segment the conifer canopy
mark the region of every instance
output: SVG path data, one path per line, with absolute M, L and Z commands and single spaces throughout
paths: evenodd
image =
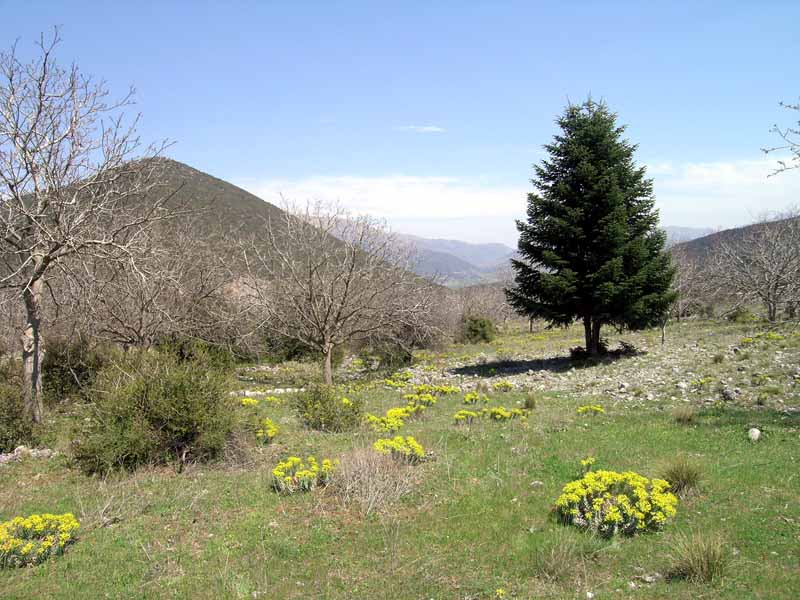
M 658 226 L 658 212 L 654 207 L 653 184 L 646 176 L 645 168 L 635 165 L 634 156 L 637 146 L 622 137 L 626 127 L 617 124 L 617 116 L 604 104 L 590 99 L 579 105 L 569 105 L 557 120 L 560 131 L 545 148 L 549 156 L 535 167 L 534 192 L 527 194 L 527 221 L 518 221 L 520 259 L 514 259 L 515 285 L 506 291 L 509 302 L 522 316 L 545 319 L 551 326 L 566 326 L 580 319 L 584 323 L 587 351 L 593 355 L 603 350 L 600 335 L 601 327 L 606 324 L 622 329 L 640 329 L 660 324 L 674 299 L 671 284 L 674 272 L 665 249 L 665 234 Z

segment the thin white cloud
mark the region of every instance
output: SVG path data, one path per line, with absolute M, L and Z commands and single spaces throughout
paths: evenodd
M 775 171 L 775 160 L 767 157 L 757 160 L 741 160 L 689 163 L 659 162 L 648 165 L 648 173 L 654 180 L 657 204 L 661 211 L 661 222 L 670 225 L 729 227 L 746 224 L 768 212 L 781 211 L 800 202 L 800 172 L 788 172 L 772 177 L 768 176 Z
M 366 213 L 387 220 L 396 230 L 428 237 L 443 237 L 479 242 L 496 241 L 515 245 L 514 219 L 524 217 L 530 184 L 509 185 L 484 177 L 389 175 L 385 176 L 316 176 L 293 180 L 272 179 L 240 181 L 241 186 L 266 200 L 275 203 L 282 197 L 300 203 L 310 200 L 337 202 L 358 213 Z M 782 210 L 800 203 L 800 170 L 768 178 L 774 169 L 775 161 L 765 158 L 760 160 L 742 160 L 699 163 L 683 163 L 668 161 L 653 162 L 648 165 L 648 175 L 654 178 L 657 203 L 663 225 L 726 228 L 749 223 L 766 212 Z
M 390 175 L 373 177 L 345 176 L 319 176 L 296 180 L 275 180 L 242 182 L 242 186 L 265 200 L 274 202 L 282 196 L 293 201 L 319 200 L 327 202 L 338 202 L 354 211 L 388 219 L 399 218 L 451 218 L 496 216 L 507 215 L 511 217 L 524 213 L 526 189 L 519 187 L 491 185 L 481 178 L 465 178 L 442 176 L 428 176 Z
M 395 127 L 396 130 L 401 131 L 406 131 L 418 133 L 445 133 L 446 129 L 442 127 L 434 125 L 407 125 Z

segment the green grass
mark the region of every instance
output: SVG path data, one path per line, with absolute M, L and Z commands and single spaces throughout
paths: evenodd
M 0 571 L 2 598 L 494 598 L 499 587 L 515 598 L 585 598 L 588 590 L 600 597 L 693 598 L 792 598 L 800 596 L 800 477 L 796 477 L 800 415 L 767 407 L 703 402 L 704 393 L 687 392 L 699 411 L 690 426 L 676 424 L 668 396 L 646 403 L 635 393 L 629 402 L 607 396 L 589 380 L 559 382 L 561 389 L 539 394 L 529 420 L 497 423 L 482 419 L 468 428 L 454 426 L 451 416 L 464 406 L 461 395 L 441 397 L 422 420 L 410 421 L 399 433 L 416 437 L 432 454 L 432 459 L 416 467 L 415 490 L 381 513 L 363 517 L 357 508 L 343 509 L 328 489 L 285 497 L 270 491 L 270 470 L 278 460 L 292 454 L 334 458 L 352 448 L 368 446 L 381 435 L 366 431 L 328 435 L 304 430 L 288 405 L 258 408 L 281 428 L 274 445 L 256 452 L 241 464 L 194 466 L 179 474 L 169 469 L 144 469 L 132 475 L 118 474 L 104 480 L 82 476 L 65 458 L 0 466 L 0 520 L 37 512 L 74 512 L 83 525 L 79 540 L 63 556 L 35 568 Z M 549 511 L 564 484 L 580 475 L 580 459 L 597 456 L 597 468 L 637 471 L 647 476 L 660 476 L 678 456 L 686 456 L 703 471 L 702 486 L 679 503 L 677 516 L 662 532 L 605 541 L 558 524 Z M 700 531 L 724 537 L 730 566 L 709 584 L 659 578 L 647 584 L 635 579 L 642 574 L 667 573 L 672 566 L 671 550 L 683 536 Z M 455 347 L 428 359 L 443 368 L 451 362 L 467 363 L 480 353 L 543 356 L 575 346 L 576 330 L 528 334 L 518 330 L 501 336 L 491 344 Z M 740 325 L 681 325 L 681 345 L 690 338 L 707 348 L 695 373 L 699 376 L 734 377 L 738 361 L 713 362 L 715 354 L 750 330 Z M 360 390 L 368 411 L 378 414 L 402 403 L 402 392 L 377 387 Z M 760 369 L 772 364 L 772 344 L 779 343 L 787 356 L 797 351 L 797 337 L 778 342 L 760 341 L 747 349 Z M 641 360 L 646 371 L 672 369 L 655 342 L 659 332 L 646 332 L 636 339 L 652 349 Z M 522 406 L 527 392 L 518 389 L 503 393 L 490 392 L 493 405 Z M 575 377 L 604 375 L 631 368 L 622 361 L 583 368 Z M 591 417 L 575 414 L 578 405 L 602 403 L 607 413 Z M 575 567 L 551 577 L 553 558 L 564 555 Z M 773 380 L 786 386 L 785 400 L 793 400 L 796 389 L 772 366 Z M 763 432 L 762 441 L 752 444 L 746 430 L 756 423 Z M 637 581 L 638 592 L 628 590 L 630 581 Z M 672 394 L 674 381 L 662 384 Z

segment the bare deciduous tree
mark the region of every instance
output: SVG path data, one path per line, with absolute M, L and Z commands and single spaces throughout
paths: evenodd
M 694 258 L 684 249 L 680 247 L 674 247 L 669 250 L 675 270 L 675 276 L 673 280 L 673 289 L 677 294 L 669 316 L 679 321 L 684 317 L 697 313 L 708 300 L 713 287 L 709 284 L 708 275 L 700 262 Z
M 775 321 L 781 308 L 792 309 L 800 299 L 800 213 L 795 210 L 782 214 L 766 217 L 756 224 L 744 230 L 740 236 L 722 240 L 717 246 L 713 258 L 713 276 L 730 296 L 735 296 L 737 305 L 758 300 L 765 306 L 770 321 Z
M 197 237 L 198 228 L 193 220 L 185 220 L 180 223 L 172 222 L 155 227 L 143 233 L 127 261 L 83 261 L 81 274 L 68 279 L 60 292 L 74 328 L 89 333 L 93 338 L 127 346 L 149 347 L 170 337 L 195 338 L 210 341 L 223 331 L 233 315 L 225 298 L 225 289 L 230 279 L 224 258 L 218 251 L 223 243 L 210 243 L 208 235 Z
M 43 35 L 39 41 L 36 58 L 26 63 L 17 56 L 16 47 L 0 55 L 0 286 L 14 290 L 24 303 L 26 319 L 21 337 L 27 414 L 37 423 L 42 417 L 41 387 L 43 351 L 42 323 L 45 288 L 53 274 L 66 274 L 88 256 L 107 261 L 126 254 L 149 223 L 166 217 L 165 198 L 140 201 L 155 188 L 160 162 L 156 160 L 131 160 L 136 156 L 156 156 L 162 148 L 142 148 L 135 129 L 138 118 L 131 123 L 124 119 L 123 109 L 130 104 L 133 91 L 119 101 L 111 101 L 105 84 L 84 76 L 75 65 L 65 69 L 58 65 L 53 54 L 60 40 L 57 30 L 49 40 Z
M 773 173 L 773 175 L 789 170 L 800 168 L 800 119 L 794 126 L 782 127 L 776 124 L 773 126 L 772 131 L 778 135 L 783 142 L 779 145 L 774 147 L 762 149 L 767 154 L 772 153 L 789 152 L 789 157 L 777 160 L 778 166 Z M 781 106 L 787 109 L 800 112 L 800 102 L 794 104 L 781 102 Z
M 301 342 L 323 353 L 325 383 L 332 384 L 332 354 L 336 347 L 349 342 L 391 340 L 401 344 L 424 339 L 432 334 L 434 328 L 430 321 L 436 290 L 429 282 L 412 273 L 411 256 L 381 224 L 366 216 L 352 216 L 342 209 L 316 203 L 299 210 L 285 205 L 283 219 L 266 221 L 266 236 L 249 240 L 242 248 L 247 275 L 241 282 L 244 297 L 258 318 L 259 326 L 275 334 Z

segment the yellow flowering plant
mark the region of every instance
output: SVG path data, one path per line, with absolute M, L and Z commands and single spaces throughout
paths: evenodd
M 606 412 L 604 408 L 598 404 L 593 405 L 583 405 L 578 407 L 576 412 L 580 415 L 585 414 L 593 415 L 597 415 L 602 414 Z
M 478 418 L 479 414 L 476 412 L 468 410 L 460 410 L 454 414 L 454 419 L 456 425 L 469 425 Z
M 513 390 L 514 386 L 511 382 L 505 381 L 501 381 L 494 383 L 492 387 L 495 391 L 502 392 L 507 392 Z
M 634 472 L 619 472 L 600 470 L 587 472 L 581 479 L 573 481 L 564 486 L 555 506 L 556 511 L 563 522 L 594 531 L 601 535 L 612 536 L 618 533 L 630 535 L 641 532 L 660 529 L 677 512 L 677 497 L 669 491 L 670 483 L 662 479 L 649 479 Z
M 259 442 L 266 445 L 272 442 L 272 441 L 279 431 L 277 425 L 269 418 L 265 418 L 260 421 L 259 426 L 256 430 L 256 437 Z
M 485 408 L 481 412 L 482 415 L 491 420 L 496 421 L 506 421 L 519 418 L 523 421 L 527 420 L 528 410 L 526 409 L 517 408 L 507 409 L 502 406 Z
M 396 459 L 413 464 L 422 461 L 425 457 L 425 451 L 421 444 L 418 443 L 414 437 L 410 436 L 405 437 L 401 436 L 397 436 L 393 438 L 378 439 L 373 445 L 374 449 L 379 453 L 389 455 Z
M 259 399 L 252 397 L 242 397 L 240 401 L 241 405 L 245 407 L 254 407 L 259 405 Z
M 308 456 L 305 462 L 299 457 L 292 456 L 276 465 L 272 472 L 272 488 L 279 493 L 291 494 L 299 491 L 303 492 L 326 486 L 330 481 L 335 468 L 335 463 L 328 459 L 323 459 L 320 465 L 314 456 Z
M 465 394 L 463 402 L 470 405 L 476 404 L 480 402 L 486 403 L 489 401 L 489 397 L 476 391 L 472 391 Z
M 58 514 L 36 514 L 25 517 L 18 517 L 0 524 L 0 567 L 14 567 L 36 565 L 53 556 L 62 554 L 67 545 L 75 541 L 76 533 L 80 526 L 72 513 Z

